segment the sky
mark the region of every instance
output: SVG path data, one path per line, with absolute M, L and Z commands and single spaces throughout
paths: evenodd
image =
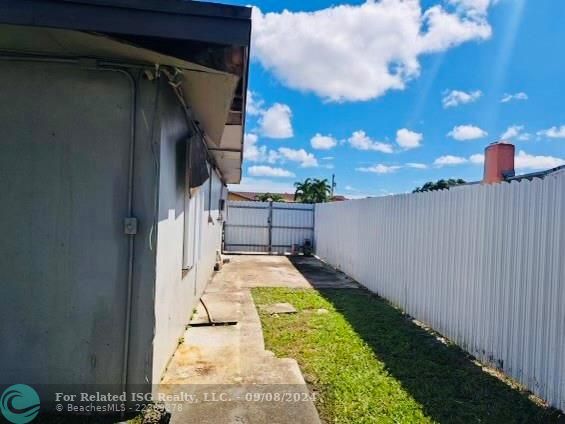
M 257 0 L 253 5 L 253 24 L 242 184 L 229 187 L 241 191 L 293 192 L 293 183 L 308 178 L 331 178 L 335 173 L 336 193 L 352 198 L 410 192 L 427 181 L 443 178 L 462 178 L 468 181 L 481 180 L 483 169 L 484 149 L 489 143 L 503 139 L 516 144 L 516 172 L 520 174 L 565 164 L 565 57 L 561 48 L 565 35 L 565 1 L 547 0 L 397 0 L 331 2 L 326 0 L 292 1 Z M 248 1 L 227 1 L 232 4 L 250 5 Z

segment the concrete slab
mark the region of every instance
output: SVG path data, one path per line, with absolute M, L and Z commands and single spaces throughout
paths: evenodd
M 224 265 L 221 272 L 222 278 L 213 280 L 211 285 L 207 289 L 208 292 L 246 288 L 263 287 L 311 288 L 310 283 L 300 274 L 287 257 L 283 256 L 255 255 L 231 255 L 226 257 L 230 259 L 230 262 Z
M 230 262 L 225 264 L 221 272 L 223 281 L 216 281 L 208 288 L 208 292 L 218 291 L 227 288 L 282 287 L 289 288 L 359 288 L 358 284 L 344 273 L 337 271 L 315 257 L 297 256 L 242 255 L 228 255 Z
M 259 308 L 267 313 L 272 315 L 277 314 L 293 314 L 297 312 L 293 305 L 289 303 L 274 303 L 276 304 L 264 305 L 259 305 Z
M 316 424 L 320 422 L 308 388 L 295 360 L 288 358 L 277 358 L 270 352 L 265 350 L 260 320 L 249 289 L 228 284 L 222 279 L 225 268 L 214 277 L 203 298 L 214 320 L 236 320 L 238 325 L 188 328 L 166 372 L 159 388 L 159 393 L 163 395 L 190 398 L 190 401 L 178 402 L 166 402 L 172 415 L 171 424 L 198 423 L 222 424 L 243 423 Z M 206 321 L 207 317 L 199 308 L 193 322 Z
M 241 303 L 239 298 L 241 294 L 237 292 L 229 291 L 231 292 L 205 292 L 192 317 L 190 324 L 203 324 L 209 322 L 209 318 L 203 305 L 202 302 L 207 306 L 212 321 L 217 323 L 237 321 L 241 314 L 240 307 Z
M 316 424 L 320 423 L 310 392 L 296 361 L 290 358 L 277 358 L 265 348 L 260 320 L 249 289 L 255 287 L 321 288 L 358 288 L 357 283 L 313 257 L 296 257 L 257 255 L 232 255 L 208 286 L 203 298 L 214 322 L 236 322 L 236 325 L 188 327 L 183 340 L 171 361 L 159 388 L 161 394 L 183 397 L 184 401 L 167 403 L 172 414 L 171 423 L 255 424 Z M 199 305 L 192 319 L 191 324 L 202 324 L 209 321 L 203 306 Z M 297 312 L 291 304 L 271 304 L 273 313 Z M 328 313 L 323 308 L 314 313 Z
M 308 281 L 313 288 L 322 289 L 351 289 L 360 288 L 359 284 L 344 273 L 336 270 L 325 263 L 314 257 L 295 256 L 288 258 L 289 262 L 293 265 L 299 274 Z

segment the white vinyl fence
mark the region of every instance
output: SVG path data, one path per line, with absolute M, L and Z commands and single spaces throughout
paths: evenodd
M 314 205 L 301 203 L 266 202 L 248 201 L 233 201 L 228 201 L 227 216 L 224 228 L 224 252 L 253 252 L 290 253 L 293 246 L 303 246 L 306 240 L 312 242 L 314 230 Z
M 372 291 L 384 297 L 417 319 L 429 325 L 483 361 L 495 365 L 556 407 L 565 410 L 565 172 L 539 180 L 462 187 L 448 191 L 403 195 L 316 205 L 315 228 L 316 253 L 323 259 L 345 272 Z

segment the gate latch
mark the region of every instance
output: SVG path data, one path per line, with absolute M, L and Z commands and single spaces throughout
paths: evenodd
M 127 235 L 133 235 L 137 234 L 138 226 L 138 222 L 137 218 L 133 217 L 126 217 L 124 220 L 124 233 Z

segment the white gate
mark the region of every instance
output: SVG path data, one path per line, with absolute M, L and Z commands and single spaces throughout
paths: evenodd
M 248 252 L 291 253 L 293 246 L 302 246 L 308 242 L 312 245 L 314 232 L 314 204 L 244 201 L 228 201 L 227 216 L 224 229 L 224 252 Z

